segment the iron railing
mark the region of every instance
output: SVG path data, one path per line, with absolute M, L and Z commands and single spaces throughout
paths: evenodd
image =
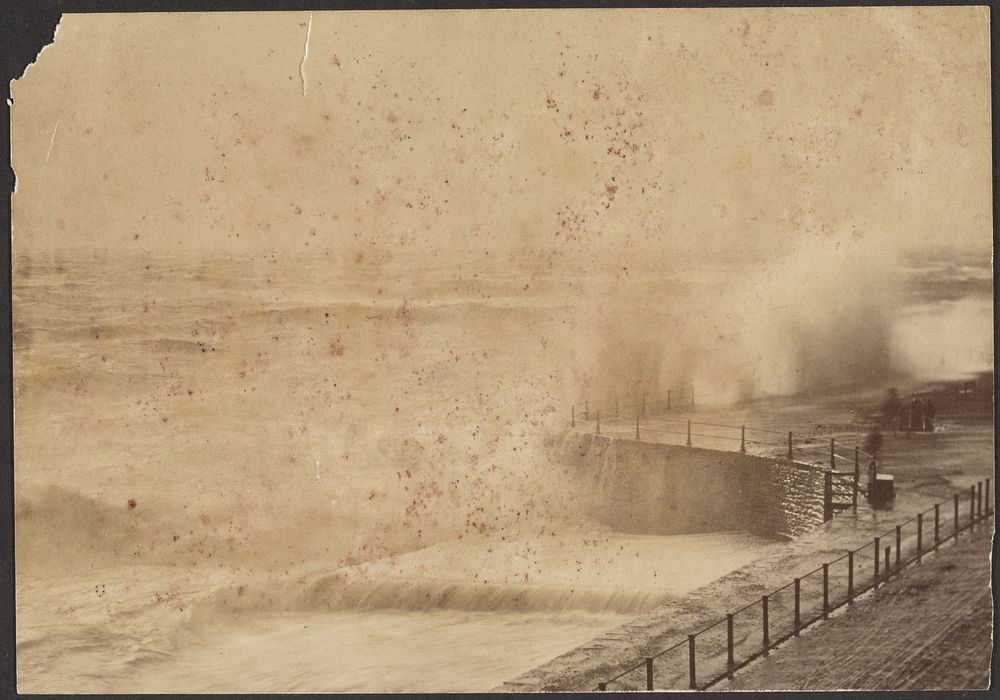
M 795 578 L 790 582 L 693 633 L 599 684 L 595 690 L 622 690 L 687 688 L 704 691 L 720 682 L 813 624 L 827 618 L 832 611 L 852 603 L 856 597 L 885 583 L 888 579 L 942 545 L 994 515 L 994 507 L 990 505 L 991 479 L 971 487 L 966 498 L 959 494 L 937 504 L 839 557 Z

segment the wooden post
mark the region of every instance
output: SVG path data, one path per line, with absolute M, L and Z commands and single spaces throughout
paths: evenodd
M 885 549 L 885 577 L 888 578 L 890 573 L 890 557 L 891 547 L 887 546 Z
M 765 656 L 769 655 L 769 649 L 770 645 L 769 636 L 769 615 L 768 602 L 769 600 L 767 595 L 762 595 L 762 614 L 763 636 L 763 655 Z
M 934 504 L 934 551 L 938 549 L 940 542 L 939 530 L 940 528 L 940 504 Z
M 900 563 L 900 559 L 903 555 L 899 553 L 903 551 L 903 525 L 896 525 L 896 567 L 898 570 Z
M 741 438 L 740 453 L 746 453 L 745 436 L 745 425 L 741 425 Z
M 649 657 L 645 657 L 646 671 L 646 689 L 650 691 L 653 690 L 653 658 Z
M 733 621 L 733 614 L 728 612 L 726 617 L 727 623 L 727 673 L 729 677 L 732 677 L 735 665 L 734 656 L 734 644 Z
M 689 686 L 693 691 L 698 689 L 696 678 L 695 635 L 689 633 L 688 637 L 689 657 Z
M 800 579 L 795 577 L 794 582 L 794 635 L 799 637 L 800 625 Z
M 985 481 L 984 498 L 984 509 L 986 514 L 989 515 L 991 511 L 990 512 L 990 507 L 991 483 L 991 479 L 987 478 Z
M 831 469 L 836 469 L 835 454 L 835 442 L 832 437 L 830 440 L 830 463 Z
M 691 432 L 691 421 L 689 418 L 687 421 L 687 432 L 686 447 L 692 447 Z
M 575 405 L 571 407 L 571 427 L 575 427 Z
M 639 416 L 637 413 L 636 418 L 636 429 L 635 438 L 637 441 L 640 440 L 639 423 Z
M 859 490 L 860 470 L 859 447 L 855 446 L 854 451 L 854 469 L 853 484 L 852 507 L 856 514 L 857 509 Z
M 982 514 L 982 503 L 983 485 L 982 481 L 977 482 L 977 495 L 976 499 L 977 503 L 977 518 L 981 518 Z
M 598 689 L 600 692 L 604 692 L 607 690 L 606 683 L 602 682 L 598 683 Z
M 620 416 L 619 404 L 619 400 L 617 396 L 616 395 L 615 402 L 615 416 L 616 418 Z
M 823 619 L 827 619 L 829 610 L 829 578 L 828 563 L 823 563 L 822 567 L 823 573 Z
M 874 537 L 874 566 L 873 589 L 877 589 L 879 576 L 880 552 L 880 537 Z
M 600 436 L 600 413 L 599 409 L 596 413 L 596 428 L 595 433 Z
M 787 456 L 789 461 L 793 460 L 792 436 L 792 431 L 789 431 L 788 436 L 788 454 Z
M 954 512 L 953 531 L 954 543 L 957 544 L 958 533 L 959 511 L 959 496 L 956 492 L 953 497 L 954 501 Z
M 848 565 L 849 569 L 848 574 L 848 587 L 847 600 L 848 604 L 852 604 L 854 595 L 854 551 L 848 551 Z
M 921 564 L 922 558 L 922 530 L 923 514 L 921 513 L 917 515 L 917 562 Z

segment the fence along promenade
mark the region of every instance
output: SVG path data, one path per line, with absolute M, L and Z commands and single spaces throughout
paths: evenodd
M 856 597 L 883 584 L 890 578 L 950 540 L 957 541 L 961 533 L 994 516 L 995 506 L 990 505 L 991 479 L 970 487 L 967 501 L 958 493 L 874 538 L 867 543 L 797 578 L 664 649 L 597 685 L 597 691 L 615 690 L 684 688 L 705 690 L 720 682 L 813 624 L 827 618 L 832 611 L 853 603 Z
M 877 587 L 907 566 L 921 562 L 922 557 L 992 516 L 995 508 L 990 505 L 991 479 L 970 487 L 966 508 L 961 493 L 941 502 L 876 537 L 713 622 L 599 684 L 594 690 L 671 688 L 708 689 L 818 621 L 826 619 L 832 611 L 853 603 L 856 597 Z M 871 459 L 869 453 L 824 437 L 809 436 L 796 440 L 792 432 L 689 420 L 664 420 L 661 413 L 695 408 L 693 394 L 676 394 L 670 390 L 664 400 L 614 407 L 614 411 L 605 411 L 605 428 L 621 429 L 623 419 L 634 420 L 634 439 L 639 440 L 643 431 L 685 437 L 685 445 L 692 448 L 695 438 L 723 441 L 746 453 L 748 445 L 765 448 L 765 456 L 782 457 L 801 466 L 825 470 L 824 519 L 829 521 L 836 510 L 857 506 L 861 456 Z M 575 428 L 579 418 L 594 425 L 595 434 L 601 435 L 601 411 L 584 402 L 581 414 L 577 405 L 571 408 L 571 427 Z M 657 415 L 656 424 L 687 426 L 684 430 L 643 426 L 641 421 Z M 853 473 L 836 471 L 838 465 L 846 461 L 853 466 Z M 747 439 L 747 434 L 765 436 L 762 440 Z M 850 503 L 835 500 L 850 496 Z M 727 433 L 704 432 L 704 428 Z M 626 427 L 631 438 L 632 422 Z
M 664 414 L 695 409 L 695 396 L 693 390 L 678 392 L 668 390 L 665 398 L 649 401 L 644 393 L 641 402 L 622 406 L 616 401 L 612 411 L 609 406 L 592 407 L 589 401 L 571 406 L 571 428 L 576 428 L 578 422 L 588 426 L 592 424 L 595 435 L 601 435 L 601 422 L 603 414 L 605 433 L 610 429 L 617 433 L 608 437 L 633 437 L 638 441 L 644 433 L 655 435 L 684 436 L 686 447 L 694 447 L 694 439 L 719 442 L 725 451 L 738 451 L 744 454 L 750 451 L 760 456 L 786 459 L 801 467 L 819 469 L 824 472 L 824 521 L 830 520 L 837 511 L 857 507 L 859 494 L 867 493 L 860 483 L 861 459 L 871 460 L 874 456 L 855 445 L 849 446 L 837 441 L 833 437 L 810 435 L 797 437 L 790 431 L 698 421 L 689 418 L 677 419 L 664 418 Z

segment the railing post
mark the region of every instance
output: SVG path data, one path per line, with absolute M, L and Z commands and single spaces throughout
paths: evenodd
M 728 612 L 726 617 L 727 623 L 727 674 L 731 677 L 734 671 L 735 664 L 734 653 L 733 614 Z
M 887 580 L 890 573 L 890 565 L 891 547 L 887 546 L 885 549 L 885 576 Z
M 793 461 L 792 434 L 793 432 L 789 431 L 788 436 L 788 454 L 787 456 L 789 461 Z
M 983 484 L 980 480 L 977 484 L 977 495 L 976 499 L 977 505 L 977 518 L 981 518 L 982 514 L 982 504 Z
M 688 637 L 689 657 L 689 686 L 693 691 L 698 689 L 696 677 L 695 635 L 689 633 Z
M 973 484 L 970 488 L 970 532 L 974 531 L 975 514 L 976 498 L 976 488 Z
M 640 440 L 639 423 L 639 416 L 637 413 L 636 420 L 636 429 L 635 438 L 637 441 Z
M 848 576 L 848 587 L 847 600 L 848 604 L 852 604 L 854 595 L 854 551 L 848 551 L 848 565 L 849 569 Z
M 650 691 L 653 690 L 653 658 L 649 657 L 645 657 L 646 671 L 646 689 Z
M 899 568 L 901 554 L 899 553 L 903 551 L 903 525 L 896 525 L 896 568 Z
M 857 509 L 859 490 L 860 470 L 859 447 L 855 445 L 854 452 L 854 469 L 853 484 L 852 507 L 856 514 Z
M 829 578 L 828 563 L 824 563 L 822 566 L 823 574 L 823 619 L 827 619 L 829 610 Z
M 607 689 L 607 684 L 603 682 L 599 682 L 601 683 L 598 683 L 598 690 L 601 692 L 605 692 Z
M 746 453 L 745 436 L 745 425 L 741 425 L 741 438 L 740 453 Z
M 957 544 L 958 533 L 959 529 L 959 496 L 957 493 L 953 495 L 954 505 L 954 512 L 953 531 L 954 543 Z
M 880 571 L 879 570 L 881 552 L 880 551 L 880 537 L 874 537 L 874 566 L 873 589 L 877 589 Z
M 687 421 L 687 432 L 686 447 L 692 447 L 691 432 L 691 421 L 689 418 Z
M 831 469 L 836 469 L 835 456 L 835 442 L 832 437 L 830 440 L 830 461 Z
M 921 564 L 922 558 L 922 530 L 923 514 L 921 513 L 917 515 L 917 562 Z
M 596 415 L 596 426 L 595 433 L 600 436 L 600 410 L 597 410 Z
M 833 519 L 833 508 L 832 501 L 833 497 L 832 480 L 833 476 L 832 471 L 824 471 L 824 499 L 823 503 L 824 507 L 824 523 Z
M 769 636 L 769 611 L 768 604 L 769 600 L 767 595 L 762 595 L 762 614 L 763 636 L 763 655 L 765 656 L 769 655 L 769 649 L 770 645 Z
M 794 582 L 794 635 L 799 637 L 800 625 L 800 579 L 795 577 Z
M 953 495 L 954 505 L 954 512 L 953 531 L 954 543 L 957 544 L 958 533 L 959 527 L 959 496 L 957 493 Z
M 571 427 L 575 427 L 575 405 L 571 407 Z
M 940 504 L 934 504 L 934 551 L 938 549 L 940 542 L 940 537 L 939 533 L 940 525 Z

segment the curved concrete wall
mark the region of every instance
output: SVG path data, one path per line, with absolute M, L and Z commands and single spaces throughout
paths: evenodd
M 797 536 L 823 523 L 823 472 L 815 467 L 738 453 L 692 448 L 570 432 L 559 443 L 560 458 L 572 467 L 579 481 L 589 514 L 619 531 L 646 534 L 680 534 L 737 530 Z

